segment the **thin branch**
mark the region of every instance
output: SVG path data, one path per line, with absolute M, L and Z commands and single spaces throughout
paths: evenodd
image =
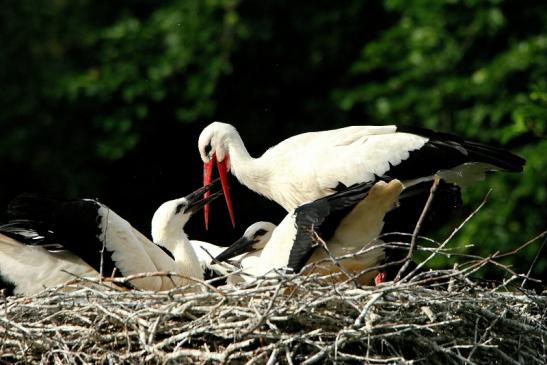
M 435 176 L 433 183 L 431 187 L 429 196 L 426 202 L 413 232 L 412 236 L 409 250 L 405 258 L 405 262 L 399 270 L 394 280 L 395 284 L 399 281 L 402 275 L 408 267 L 412 258 L 416 244 L 418 234 L 421 228 L 422 223 L 429 209 L 434 197 L 437 188 L 440 182 L 440 178 L 437 176 Z
M 526 283 L 526 282 L 530 276 L 535 265 L 537 261 L 537 260 L 542 252 L 546 243 L 547 243 L 547 236 L 546 236 L 543 241 L 536 254 L 533 260 L 527 273 L 526 274 L 524 279 L 521 284 L 521 287 L 524 287 Z

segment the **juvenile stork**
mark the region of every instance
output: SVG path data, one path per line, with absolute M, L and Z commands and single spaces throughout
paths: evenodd
M 224 249 L 215 259 L 216 262 L 221 262 L 229 260 L 230 266 L 228 271 L 235 272 L 239 271 L 245 274 L 249 269 L 257 264 L 263 249 L 270 239 L 277 226 L 270 222 L 260 221 L 251 225 L 245 230 L 244 234 L 229 247 Z M 228 277 L 227 282 L 232 285 L 244 281 L 241 274 L 233 274 Z
M 445 133 L 440 133 L 429 130 L 391 125 L 385 126 L 353 126 L 326 131 L 305 133 L 293 136 L 268 149 L 260 158 L 254 158 L 249 155 L 239 134 L 232 125 L 216 121 L 202 130 L 197 144 L 204 166 L 204 185 L 211 181 L 213 165 L 217 166 L 230 216 L 234 225 L 234 217 L 231 199 L 228 191 L 227 172 L 231 171 L 240 182 L 252 190 L 276 202 L 288 211 L 331 194 L 341 189 L 355 184 L 375 181 L 377 176 L 388 176 L 399 180 L 407 187 L 420 182 L 430 180 L 436 175 L 448 182 L 460 185 L 483 178 L 486 171 L 495 170 L 521 172 L 526 160 L 505 150 Z M 205 221 L 208 226 L 208 207 L 205 207 Z
M 215 259 L 219 261 L 227 260 L 236 255 L 253 255 L 245 261 L 241 261 L 239 267 L 249 281 L 255 276 L 264 274 L 269 271 L 282 269 L 288 266 L 294 273 L 302 269 L 301 261 L 297 265 L 292 255 L 298 255 L 308 248 L 310 240 L 317 243 L 317 236 L 322 238 L 333 256 L 352 254 L 358 251 L 364 252 L 354 260 L 355 266 L 343 264 L 351 274 L 365 270 L 365 275 L 359 278 L 360 284 L 370 284 L 370 278 L 378 271 L 375 267 L 381 264 L 385 268 L 374 278 L 377 283 L 394 279 L 400 269 L 407 250 L 413 232 L 431 192 L 431 182 L 422 182 L 400 192 L 402 185 L 399 181 L 384 178 L 377 183 L 363 183 L 352 186 L 346 190 L 304 205 L 290 212 L 277 228 L 273 223 L 259 222 L 251 225 L 243 236 Z M 436 188 L 435 199 L 430 203 L 429 214 L 422 218 L 421 231 L 430 232 L 449 221 L 459 216 L 462 201 L 458 186 L 441 181 Z M 270 253 L 261 258 L 262 250 L 257 251 L 251 247 L 256 240 L 249 239 L 253 231 L 262 226 L 271 232 L 265 237 L 265 242 L 261 242 L 262 247 L 266 244 Z M 308 264 L 324 258 L 326 251 L 315 246 L 312 257 L 305 263 Z M 316 272 L 328 273 L 331 271 L 318 268 Z M 414 268 L 415 264 L 411 263 L 406 274 Z M 334 268 L 327 261 L 326 268 Z
M 267 222 L 257 222 L 249 226 L 241 238 L 236 243 L 232 244 L 228 253 L 229 257 L 225 256 L 224 252 L 228 250 L 228 248 L 201 241 L 189 240 L 198 257 L 206 278 L 214 278 L 220 276 L 226 276 L 228 284 L 232 284 L 242 281 L 237 279 L 238 275 L 231 275 L 232 272 L 237 270 L 242 267 L 246 267 L 248 263 L 255 259 L 260 255 L 261 251 L 270 238 L 273 231 L 276 227 L 273 223 Z M 228 262 L 218 263 L 230 259 L 232 259 Z M 241 247 L 238 252 L 238 247 Z
M 157 210 L 152 219 L 152 242 L 111 209 L 95 200 L 87 199 L 63 201 L 23 195 L 14 199 L 9 205 L 8 212 L 13 220 L 11 227 L 18 227 L 19 232 L 41 229 L 45 234 L 41 239 L 27 240 L 1 239 L 0 244 L 0 277 L 5 286 L 9 285 L 15 293 L 29 294 L 43 288 L 65 282 L 68 276 L 63 270 L 75 275 L 96 276 L 128 276 L 144 272 L 171 271 L 192 278 L 203 279 L 203 272 L 195 252 L 183 229 L 190 216 L 222 193 L 216 192 L 203 200 L 202 195 L 215 184 L 211 184 L 185 197 L 163 203 Z M 178 277 L 172 278 L 157 276 L 134 279 L 130 283 L 136 288 L 155 291 L 166 290 L 185 284 L 188 280 Z
M 254 223 L 247 228 L 242 236 L 229 247 L 224 249 L 216 255 L 215 259 L 218 261 L 224 261 L 236 257 L 237 263 L 242 263 L 247 258 L 260 256 L 262 250 L 270 239 L 274 230 L 276 229 L 276 225 L 270 222 L 260 221 L 255 223 Z
M 378 272 L 375 268 L 384 260 L 384 251 L 378 238 L 383 228 L 385 214 L 394 207 L 403 189 L 403 184 L 397 180 L 360 183 L 342 191 L 303 205 L 291 211 L 272 232 L 270 238 L 258 256 L 241 265 L 245 281 L 252 281 L 254 277 L 271 274 L 278 270 L 287 268 L 292 272 L 298 272 L 306 265 L 334 257 L 356 253 L 363 249 L 362 254 L 339 261 L 339 266 L 329 261 L 312 269 L 323 274 L 337 273 L 341 271 L 352 274 L 363 272 L 357 279 L 360 284 L 369 284 Z M 216 260 L 224 260 L 246 251 L 246 247 L 250 247 L 252 242 L 244 237 L 237 241 L 219 256 Z M 319 246 L 316 234 L 325 240 L 329 254 Z

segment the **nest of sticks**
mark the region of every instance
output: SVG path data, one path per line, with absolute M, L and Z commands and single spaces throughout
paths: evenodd
M 30 297 L 9 297 L 0 299 L 0 363 L 157 363 L 288 363 L 353 363 L 396 364 L 419 363 L 448 364 L 543 364 L 547 363 L 546 295 L 524 290 L 507 290 L 520 276 L 515 276 L 493 287 L 480 284 L 469 277 L 472 272 L 493 260 L 488 258 L 460 268 L 407 275 L 400 280 L 373 287 L 357 287 L 352 280 L 336 284 L 330 277 L 316 275 L 281 275 L 275 279 L 259 278 L 254 282 L 235 287 L 227 286 L 216 288 L 207 282 L 196 281 L 190 285 L 167 292 L 117 291 L 107 284 L 78 280 Z M 155 273 L 154 275 L 177 275 L 173 273 Z
M 502 259 L 544 239 L 536 258 L 547 241 L 547 231 L 507 253 L 496 252 L 485 258 L 469 255 L 448 246 L 452 237 L 480 208 L 482 204 L 442 243 L 418 237 L 421 217 L 409 243 L 390 244 L 392 248 L 402 248 L 409 251 L 404 259 L 384 265 L 402 265 L 395 281 L 375 286 L 359 286 L 353 275 L 342 270 L 337 279 L 303 270 L 309 274 L 280 274 L 274 278 L 257 278 L 254 282 L 231 286 L 215 287 L 211 281 L 192 280 L 189 285 L 166 292 L 121 291 L 114 288 L 111 282 L 124 284 L 136 278 L 151 275 L 177 276 L 177 273 L 148 273 L 98 282 L 76 278 L 71 282 L 28 297 L 0 297 L 0 363 L 97 363 L 116 364 L 135 363 L 170 364 L 186 363 L 297 364 L 329 363 L 350 364 L 547 364 L 547 291 L 524 289 L 526 283 L 535 281 L 528 275 L 518 274 L 502 264 Z M 451 270 L 419 270 L 438 255 L 460 256 L 460 264 Z M 503 281 L 493 284 L 474 278 L 475 273 L 486 265 L 504 271 Z M 425 257 L 416 269 L 410 270 L 408 264 L 416 251 L 422 251 Z M 324 261 L 336 265 L 339 258 L 330 257 Z M 327 250 L 320 238 L 316 236 L 318 245 Z M 424 244 L 416 245 L 418 238 L 425 239 Z M 340 282 L 340 274 L 346 278 Z

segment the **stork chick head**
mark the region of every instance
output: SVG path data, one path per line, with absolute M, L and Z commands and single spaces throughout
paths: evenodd
M 243 235 L 250 243 L 251 248 L 256 251 L 263 249 L 266 244 L 270 239 L 272 234 L 276 227 L 276 225 L 270 222 L 261 221 L 253 224 L 247 228 Z
M 257 251 L 263 249 L 270 239 L 272 234 L 276 227 L 273 223 L 260 221 L 253 224 L 247 228 L 242 237 L 237 240 L 219 255 L 215 259 L 219 261 L 224 261 L 244 253 Z
M 191 216 L 191 212 L 186 212 L 186 208 L 189 204 L 184 197 L 179 199 L 171 200 L 164 203 L 157 209 L 152 218 L 152 237 L 153 241 L 159 244 L 166 241 L 165 237 L 173 237 L 177 235 L 181 235 L 184 231 L 184 227 Z
M 207 204 L 221 195 L 223 192 L 216 192 L 204 198 L 203 194 L 210 191 L 212 187 L 217 185 L 218 179 L 212 183 L 207 185 L 184 197 L 168 201 L 162 204 L 155 212 L 152 219 L 152 238 L 155 243 L 162 244 L 173 239 L 175 237 L 185 236 L 184 230 L 184 226 L 193 214 L 201 209 Z

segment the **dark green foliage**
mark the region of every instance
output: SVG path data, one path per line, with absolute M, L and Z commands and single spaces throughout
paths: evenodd
M 386 8 L 397 16 L 397 21 L 380 34 L 374 41 L 366 43 L 351 68 L 352 81 L 334 92 L 334 99 L 342 109 L 367 115 L 370 120 L 391 121 L 412 124 L 418 123 L 426 127 L 450 131 L 486 142 L 499 143 L 526 158 L 528 162 L 523 175 L 498 174 L 489 178 L 487 182 L 466 189 L 465 199 L 470 205 L 478 203 L 490 187 L 493 191 L 489 203 L 459 237 L 460 242 L 473 242 L 483 255 L 498 250 L 505 250 L 523 243 L 547 227 L 547 178 L 545 156 L 547 152 L 546 132 L 547 128 L 547 7 L 544 2 L 529 2 L 525 5 L 514 1 L 464 1 L 428 2 L 419 1 L 385 1 Z M 529 264 L 537 250 L 537 244 L 532 251 L 528 249 L 525 262 Z M 546 261 L 542 261 L 540 270 L 545 270 Z
M 153 209 L 164 199 L 184 195 L 199 185 L 201 170 L 195 142 L 202 126 L 215 119 L 235 123 L 252 153 L 259 154 L 270 145 L 294 133 L 353 124 L 403 123 L 447 131 L 503 146 L 528 159 L 524 174 L 498 174 L 465 190 L 464 201 L 469 210 L 476 206 L 490 187 L 493 191 L 488 204 L 457 238 L 462 243 L 472 242 L 482 254 L 512 249 L 546 228 L 547 172 L 547 3 L 537 0 L 524 3 L 513 0 L 465 1 L 429 1 L 417 0 L 289 2 L 285 1 L 187 0 L 111 2 L 86 0 L 41 2 L 26 1 L 3 2 L 0 18 L 0 159 L 3 172 L 0 187 L 0 202 L 4 204 L 21 191 L 38 191 L 65 197 L 92 196 L 139 213 L 137 224 L 147 228 Z M 526 271 L 539 245 L 534 245 L 515 263 L 519 271 Z M 236 214 L 241 215 L 263 201 L 251 193 Z M 541 258 L 536 273 L 545 272 L 547 260 Z M 250 223 L 258 217 L 249 215 L 239 222 Z M 271 219 L 268 208 L 260 219 Z

